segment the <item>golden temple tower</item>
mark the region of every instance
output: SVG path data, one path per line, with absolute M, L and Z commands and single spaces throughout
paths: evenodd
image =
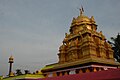
M 113 51 L 111 46 L 107 41 L 106 43 L 106 39 L 105 37 L 102 33 L 102 31 L 98 32 L 97 31 L 97 25 L 93 16 L 90 18 L 89 18 L 83 14 L 84 10 L 82 9 L 84 8 L 80 9 L 80 14 L 77 18 L 73 18 L 70 28 L 70 34 L 66 33 L 66 35 L 63 41 L 63 43 L 60 47 L 59 51 L 60 53 L 58 54 L 59 58 L 59 63 L 63 63 L 76 61 L 80 61 L 82 60 L 83 62 L 90 61 L 95 61 L 105 63 L 112 63 L 114 64 Z
M 9 63 L 10 64 L 9 69 L 9 77 L 15 76 L 14 75 L 12 71 L 12 65 L 14 62 L 14 60 L 13 56 L 10 56 L 8 64 Z
M 94 72 L 104 70 L 119 68 L 117 67 L 120 65 L 117 61 L 116 63 L 113 56 L 113 51 L 111 45 L 107 42 L 105 37 L 102 33 L 102 31 L 98 32 L 97 31 L 97 25 L 95 20 L 93 16 L 90 18 L 84 15 L 84 11 L 82 7 L 80 10 L 80 14 L 77 18 L 73 18 L 69 31 L 69 33 L 66 33 L 63 42 L 64 43 L 60 46 L 58 55 L 59 59 L 59 62 L 54 64 L 48 65 L 45 66 L 42 70 L 42 71 L 45 75 L 45 76 L 49 77 L 54 76 L 59 76 L 73 74 L 83 73 L 90 72 Z

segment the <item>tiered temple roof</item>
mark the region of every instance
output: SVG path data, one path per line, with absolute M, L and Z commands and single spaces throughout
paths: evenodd
M 77 18 L 73 18 L 69 31 L 69 33 L 66 33 L 61 46 L 59 47 L 59 51 L 58 55 L 59 59 L 59 62 L 54 64 L 45 66 L 42 70 L 43 73 L 53 72 L 57 73 L 60 72 L 61 74 L 61 71 L 63 76 L 65 72 L 69 74 L 69 73 L 71 70 L 75 70 L 76 73 L 79 73 L 80 69 L 82 69 L 82 72 L 86 72 L 87 70 L 92 71 L 94 71 L 93 68 L 97 68 L 98 72 L 100 70 L 105 70 L 105 68 L 117 68 L 120 64 L 114 60 L 112 46 L 107 42 L 105 37 L 102 33 L 102 31 L 98 32 L 97 29 L 97 25 L 95 20 L 93 16 L 90 18 L 84 15 L 84 11 L 82 7 L 80 10 L 80 14 Z

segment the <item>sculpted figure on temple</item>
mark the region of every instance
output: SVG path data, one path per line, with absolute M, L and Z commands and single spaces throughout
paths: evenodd
M 95 23 L 95 21 L 94 16 L 91 16 L 91 22 Z

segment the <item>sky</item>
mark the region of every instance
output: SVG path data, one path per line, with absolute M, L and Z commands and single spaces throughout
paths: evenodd
M 84 14 L 89 17 L 94 16 L 95 19 L 98 26 L 98 32 L 102 31 L 105 36 L 106 36 L 107 40 L 110 40 L 110 37 L 115 37 L 120 31 L 120 0 L 0 0 L 0 75 L 7 75 L 8 73 L 9 64 L 8 63 L 8 59 L 11 55 L 14 56 L 13 73 L 17 69 L 21 69 L 24 74 L 24 70 L 29 70 L 32 72 L 38 70 L 48 64 L 54 63 L 58 62 L 58 58 L 57 54 L 59 53 L 59 46 L 61 45 L 64 38 L 66 32 L 69 33 L 69 30 L 73 17 L 77 17 L 80 13 L 79 14 L 79 9 L 82 5 L 84 8 Z

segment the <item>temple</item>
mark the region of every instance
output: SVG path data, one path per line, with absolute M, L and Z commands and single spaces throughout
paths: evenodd
M 105 37 L 102 33 L 102 31 L 98 32 L 97 29 L 97 25 L 95 20 L 93 16 L 90 18 L 84 15 L 84 11 L 83 6 L 80 10 L 80 14 L 77 18 L 73 18 L 69 31 L 69 33 L 65 33 L 65 37 L 63 40 L 62 44 L 59 48 L 59 52 L 58 55 L 59 59 L 58 63 L 47 65 L 42 69 L 43 74 L 47 77 L 61 76 L 66 75 L 82 73 L 90 72 L 94 72 L 103 70 L 114 69 L 118 68 L 119 64 L 120 65 L 117 61 L 116 63 L 113 56 L 113 51 L 111 45 L 107 42 Z
M 120 63 L 116 62 L 113 56 L 113 52 L 112 47 L 106 40 L 105 36 L 103 35 L 102 31 L 98 32 L 97 29 L 97 25 L 95 20 L 93 16 L 90 18 L 84 15 L 84 11 L 83 6 L 80 10 L 80 13 L 78 17 L 72 19 L 71 26 L 70 25 L 69 33 L 65 33 L 65 37 L 63 40 L 62 44 L 59 48 L 59 52 L 58 55 L 59 61 L 56 63 L 52 63 L 54 64 L 47 65 L 41 69 L 37 71 L 33 74 L 31 73 L 27 73 L 19 75 L 14 74 L 12 71 L 12 65 L 14 61 L 14 59 L 12 55 L 9 59 L 9 64 L 10 64 L 9 68 L 9 72 L 8 77 L 3 78 L 5 77 L 0 76 L 0 80 L 120 80 L 120 75 L 119 77 L 120 71 Z

